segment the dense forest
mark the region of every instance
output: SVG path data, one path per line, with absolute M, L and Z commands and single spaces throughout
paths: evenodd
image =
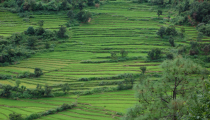
M 210 120 L 210 83 L 209 79 L 210 61 L 210 1 L 206 0 L 91 0 L 0 0 L 0 107 L 0 119 L 5 120 L 29 120 L 38 119 L 47 120 L 51 119 L 56 120 L 79 120 L 84 119 L 93 120 L 110 120 L 112 119 L 131 120 Z

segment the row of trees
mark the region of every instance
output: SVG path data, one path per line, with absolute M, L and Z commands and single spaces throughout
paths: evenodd
M 35 98 L 46 97 L 50 97 L 54 96 L 52 91 L 53 87 L 46 85 L 48 84 L 46 84 L 43 89 L 42 86 L 39 84 L 38 83 L 35 89 L 27 89 L 26 86 L 20 86 L 21 83 L 20 80 L 16 80 L 16 84 L 15 86 L 7 85 L 0 85 L 0 89 L 2 89 L 2 91 L 0 91 L 0 97 L 5 97 L 14 99 L 25 98 Z M 61 85 L 61 89 L 66 95 L 70 89 L 70 85 L 68 83 L 64 83 L 66 84 Z

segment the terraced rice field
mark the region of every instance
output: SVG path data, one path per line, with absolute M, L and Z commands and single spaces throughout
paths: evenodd
M 92 88 L 105 87 L 98 84 L 102 81 L 123 81 L 123 79 L 83 81 L 78 81 L 79 78 L 102 77 L 110 77 L 125 73 L 132 73 L 136 74 L 140 73 L 139 66 L 147 66 L 147 74 L 153 72 L 160 72 L 162 71 L 159 66 L 160 62 L 145 62 L 147 52 L 153 48 L 160 48 L 164 51 L 170 47 L 168 41 L 169 40 L 163 40 L 156 36 L 156 32 L 162 25 L 167 26 L 171 23 L 166 22 L 162 23 L 152 18 L 157 18 L 155 7 L 145 4 L 138 4 L 124 1 L 120 2 L 111 2 L 108 4 L 100 6 L 98 9 L 90 8 L 88 10 L 95 13 L 101 13 L 93 17 L 92 21 L 88 24 L 82 24 L 77 27 L 69 28 L 68 32 L 71 36 L 66 43 L 57 44 L 54 52 L 44 53 L 38 53 L 31 58 L 20 61 L 20 64 L 12 65 L 0 68 L 0 74 L 6 74 L 15 76 L 26 71 L 33 72 L 34 68 L 37 67 L 43 69 L 44 75 L 39 78 L 28 78 L 20 79 L 21 85 L 25 85 L 28 88 L 35 88 L 37 84 L 54 86 L 68 82 L 71 87 L 70 92 L 91 90 Z M 72 110 L 69 110 L 52 115 L 42 117 L 41 120 L 64 120 L 68 119 L 77 120 L 104 120 L 119 119 L 120 115 L 117 115 L 117 112 L 121 113 L 125 113 L 127 108 L 128 108 L 137 102 L 134 96 L 134 91 L 132 90 L 97 94 L 89 96 L 75 96 L 71 95 L 62 97 L 50 98 L 46 98 L 35 100 L 27 100 L 23 99 L 15 101 L 12 100 L 0 99 L 0 119 L 7 119 L 9 113 L 16 112 L 28 115 L 34 112 L 41 112 L 55 107 L 65 103 L 78 102 L 78 106 Z M 17 31 L 24 31 L 30 26 L 36 26 L 36 22 L 41 19 L 45 21 L 44 27 L 50 29 L 55 29 L 67 22 L 66 16 L 50 15 L 34 15 L 36 18 L 31 18 L 29 23 L 24 22 L 17 15 L 5 11 L 1 11 L 0 18 L 0 35 L 7 36 Z M 133 60 L 115 63 L 82 63 L 80 62 L 90 60 L 93 61 L 97 61 L 110 60 L 110 52 L 115 51 L 119 52 L 122 48 L 128 51 L 128 57 L 136 57 L 140 56 L 143 57 L 137 60 Z M 176 41 L 176 44 L 187 44 L 192 40 L 196 39 L 197 35 L 197 32 L 194 27 L 185 27 L 186 33 L 188 39 L 185 41 Z M 14 85 L 16 78 L 5 80 L 0 80 L 0 83 Z M 164 9 L 161 18 L 167 17 L 169 13 Z M 209 42 L 210 38 L 204 38 L 203 41 Z M 60 91 L 60 89 L 55 87 L 54 91 Z M 104 85 L 111 87 L 117 85 Z M 178 29 L 182 26 L 175 26 Z

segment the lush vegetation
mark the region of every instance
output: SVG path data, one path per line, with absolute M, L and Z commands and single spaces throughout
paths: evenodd
M 0 59 L 1 66 L 0 73 L 0 119 L 40 119 L 44 120 L 51 119 L 59 120 L 72 119 L 78 120 L 85 119 L 98 119 L 102 120 L 119 119 L 131 120 L 136 119 L 170 119 L 174 120 L 181 119 L 209 119 L 209 73 L 210 57 L 209 53 L 210 49 L 209 40 L 209 2 L 197 1 L 179 1 L 171 0 L 167 1 L 159 0 L 107 1 L 89 0 L 85 1 L 63 0 L 59 1 L 49 0 L 4 0 L 0 5 L 0 17 L 2 21 L 0 23 Z

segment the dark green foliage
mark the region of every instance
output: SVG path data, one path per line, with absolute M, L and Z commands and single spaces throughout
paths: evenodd
M 84 10 L 80 11 L 77 15 L 77 19 L 81 22 L 87 23 L 88 21 L 92 16 L 92 15 L 89 11 L 85 11 Z
M 173 47 L 175 47 L 174 38 L 172 37 L 170 37 L 169 40 L 170 45 Z
M 201 32 L 199 32 L 197 37 L 197 41 L 202 41 L 203 35 L 203 33 Z
M 3 91 L 0 91 L 0 96 L 3 97 L 9 97 L 13 88 L 11 85 L 5 85 L 7 86 L 3 86 Z
M 204 89 L 202 90 L 198 90 L 198 91 L 194 93 L 196 94 L 191 95 L 191 99 L 186 103 L 191 105 L 189 106 L 188 107 L 188 111 L 190 113 L 184 116 L 182 116 L 182 120 L 202 120 L 209 119 L 210 117 L 210 99 L 209 95 L 210 89 L 210 84 L 209 80 L 205 80 L 205 82 Z
M 15 44 L 19 45 L 20 43 L 23 39 L 23 35 L 20 33 L 14 33 L 11 37 L 11 38 L 14 42 Z
M 95 3 L 98 4 L 101 2 L 99 0 L 95 0 Z
M 183 47 L 179 47 L 178 50 L 178 54 L 180 54 L 185 53 L 187 49 L 186 48 L 185 46 L 181 46 Z
M 27 40 L 27 45 L 31 48 L 29 49 L 34 49 L 37 38 L 36 36 L 29 36 Z
M 57 31 L 57 36 L 60 38 L 66 38 L 68 36 L 65 35 L 66 31 L 66 27 L 61 26 L 59 29 L 58 33 Z
M 16 80 L 15 83 L 16 83 L 16 87 L 19 87 L 20 83 L 21 83 L 20 80 Z
M 181 33 L 185 34 L 183 33 L 185 33 L 185 28 L 183 26 L 181 29 Z
M 79 6 L 80 11 L 83 10 L 84 4 L 83 6 L 83 2 L 80 2 L 78 8 Z
M 17 5 L 20 7 L 24 2 L 24 0 L 16 0 Z
M 191 79 L 190 75 L 195 74 L 200 74 L 202 70 L 202 67 L 197 64 L 194 63 L 189 59 L 179 57 L 173 60 L 166 60 L 166 61 L 162 63 L 163 75 L 161 79 L 157 81 L 155 81 L 147 77 L 140 79 L 139 83 L 135 85 L 134 89 L 136 90 L 136 94 L 135 94 L 140 103 L 138 104 L 133 108 L 129 109 L 124 118 L 126 120 L 132 120 L 136 119 L 141 120 L 155 120 L 164 119 L 173 120 L 177 120 L 179 116 L 187 115 L 187 111 L 186 106 L 191 106 L 191 104 L 186 104 L 185 105 L 186 101 L 190 100 L 189 95 L 193 95 L 196 90 L 194 89 L 198 88 L 200 88 L 203 82 L 201 77 L 199 76 L 192 76 L 196 79 Z M 189 82 L 194 85 L 189 86 Z M 170 93 L 169 95 L 169 91 L 171 91 Z
M 44 34 L 45 31 L 44 28 L 40 27 L 36 29 L 35 30 L 35 35 L 39 36 Z
M 174 57 L 172 53 L 167 53 L 166 56 L 167 59 L 172 60 Z
M 157 12 L 158 18 L 161 14 L 162 16 L 162 10 L 158 10 Z
M 206 57 L 206 62 L 210 62 L 210 55 L 209 55 L 207 56 Z
M 90 6 L 94 6 L 93 0 L 88 0 L 87 5 Z
M 65 91 L 65 95 L 70 89 L 70 87 L 68 83 L 66 83 L 62 85 L 62 89 L 64 93 Z
M 4 75 L 0 74 L 0 80 L 12 79 L 11 78 L 13 77 L 10 75 Z
M 45 48 L 48 49 L 50 48 L 50 44 L 48 43 L 49 42 L 45 43 Z
M 206 24 L 206 26 L 204 23 L 200 23 L 200 25 L 199 23 L 197 27 L 196 27 L 198 31 L 203 33 L 204 35 L 209 36 L 210 36 L 210 24 Z
M 69 10 L 67 14 L 68 18 L 73 19 L 74 17 L 74 15 L 73 10 Z
M 35 77 L 39 77 L 39 76 L 43 75 L 42 70 L 39 68 L 35 68 L 34 71 Z
M 38 24 L 41 28 L 44 24 L 44 20 L 40 20 L 39 22 L 38 20 Z
M 10 114 L 9 115 L 9 120 L 23 120 L 22 115 L 14 112 Z
M 162 39 L 163 36 L 163 34 L 164 36 L 166 32 L 166 28 L 164 26 L 160 27 L 160 28 L 156 34 L 160 36 Z
M 30 26 L 30 28 L 29 26 L 26 32 L 27 35 L 34 35 L 35 33 L 35 32 L 34 28 Z
M 111 57 L 114 61 L 115 60 L 119 57 L 117 57 L 117 53 L 115 52 L 111 52 Z
M 143 75 L 146 71 L 146 66 L 141 66 L 140 69 L 142 72 Z
M 157 48 L 153 49 L 152 50 L 148 52 L 148 54 L 147 58 L 150 60 L 157 60 L 161 58 L 161 53 L 162 55 L 161 49 Z
M 196 55 L 199 54 L 198 43 L 196 42 L 191 41 L 190 43 L 191 45 L 190 53 L 188 54 L 192 55 Z
M 174 26 L 170 26 L 166 28 L 165 34 L 169 36 L 169 35 L 173 36 L 177 36 L 178 34 L 178 33 L 175 28 Z
M 44 93 L 45 96 L 51 96 L 51 93 L 53 88 L 50 86 L 49 87 L 46 83 Z
M 126 57 L 128 54 L 128 52 L 123 49 L 120 51 L 120 53 L 122 58 Z

